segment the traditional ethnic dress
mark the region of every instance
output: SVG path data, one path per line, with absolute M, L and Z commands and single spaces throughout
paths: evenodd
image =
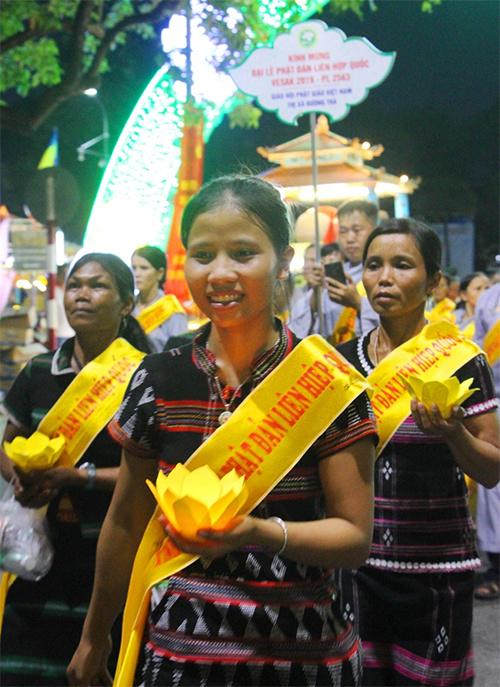
M 301 564 L 256 548 L 233 552 L 206 565 L 199 561 L 153 588 L 149 617 L 136 680 L 147 687 L 170 685 L 208 686 L 265 685 L 330 686 L 359 684 L 361 664 L 358 639 L 349 621 L 342 621 L 337 604 L 332 570 Z M 161 470 L 168 472 L 179 462 L 185 462 L 199 445 L 217 429 L 219 415 L 224 409 L 215 384 L 216 365 L 214 357 L 205 347 L 210 324 L 200 330 L 192 344 L 157 355 L 148 356 L 133 377 L 121 408 L 110 425 L 111 434 L 129 451 L 138 456 L 157 459 Z M 279 516 L 287 520 L 315 520 L 325 516 L 318 467 L 320 461 L 365 436 L 376 437 L 374 424 L 366 395 L 362 393 L 312 446 L 297 464 L 253 512 L 258 517 Z M 255 360 L 250 378 L 243 386 L 237 406 L 260 381 L 276 367 L 297 342 L 289 330 L 280 326 L 280 338 L 275 346 Z
M 471 633 L 474 571 L 481 563 L 475 548 L 473 525 L 468 509 L 464 476 L 442 438 L 422 433 L 409 415 L 377 459 L 375 475 L 375 514 L 373 543 L 367 563 L 357 571 L 339 571 L 339 587 L 343 617 L 359 624 L 364 656 L 363 685 L 433 685 L 440 686 L 473 684 Z M 470 417 L 493 410 L 497 406 L 490 369 L 483 355 L 478 355 L 455 373 L 461 381 L 473 376 L 473 387 L 480 387 L 463 405 Z M 375 369 L 368 356 L 369 334 L 343 345 L 339 350 L 363 374 L 367 376 Z
M 4 687 L 15 685 L 67 685 L 66 668 L 78 644 L 92 589 L 97 537 L 109 504 L 111 493 L 97 490 L 69 489 L 60 493 L 50 504 L 47 516 L 55 551 L 53 565 L 47 576 L 36 583 L 17 578 L 8 594 L 1 640 L 0 665 L 0 684 Z M 69 339 L 55 352 L 43 354 L 33 358 L 19 374 L 4 401 L 5 411 L 12 422 L 35 431 L 39 423 L 76 376 L 70 365 L 75 339 Z M 99 433 L 79 462 L 92 462 L 98 467 L 118 467 L 120 460 L 120 450 L 104 429 Z

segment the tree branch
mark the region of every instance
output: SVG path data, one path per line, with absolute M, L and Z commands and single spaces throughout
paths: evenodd
M 100 82 L 99 68 L 119 33 L 141 24 L 152 24 L 160 21 L 174 12 L 180 4 L 180 0 L 160 0 L 154 8 L 147 12 L 136 12 L 132 15 L 123 19 L 105 33 L 88 70 L 83 71 L 83 55 L 85 35 L 91 25 L 92 13 L 95 6 L 94 0 L 80 0 L 74 21 L 72 22 L 71 51 L 69 57 L 69 65 L 63 75 L 59 84 L 47 88 L 25 108 L 18 106 L 6 106 L 1 108 L 1 126 L 25 134 L 33 133 L 59 105 L 90 86 L 98 86 Z
M 30 28 L 23 31 L 17 33 L 3 40 L 0 45 L 0 51 L 4 53 L 22 45 L 31 39 L 44 36 L 46 33 L 37 29 Z
M 148 23 L 154 24 L 171 15 L 177 8 L 181 0 L 161 0 L 153 9 L 148 12 L 140 13 L 139 12 L 124 18 L 106 32 L 97 50 L 91 65 L 87 71 L 86 76 L 91 80 L 97 76 L 100 66 L 107 53 L 115 40 L 118 34 L 129 29 L 133 26 Z
M 73 24 L 69 65 L 61 82 L 67 84 L 72 83 L 79 79 L 82 71 L 85 34 L 91 19 L 94 6 L 93 0 L 81 0 L 78 7 Z

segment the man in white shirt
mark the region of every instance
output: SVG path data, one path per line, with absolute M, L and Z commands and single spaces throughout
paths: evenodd
M 357 313 L 357 322 L 356 329 L 357 333 L 365 333 L 378 324 L 378 317 L 371 307 L 366 297 L 361 295 L 361 288 L 357 286 L 361 281 L 363 265 L 362 260 L 364 247 L 368 237 L 377 224 L 378 216 L 378 208 L 374 203 L 364 200 L 351 200 L 343 203 L 338 209 L 339 232 L 338 241 L 344 260 L 343 266 L 347 277 L 347 284 L 325 277 L 325 284 L 330 301 L 341 306 L 354 308 Z
M 293 303 L 289 326 L 301 338 L 312 333 L 318 333 L 320 329 L 314 289 L 318 285 L 323 285 L 321 292 L 322 320 L 322 334 L 328 339 L 331 335 L 335 324 L 344 308 L 349 307 L 356 310 L 356 333 L 363 333 L 378 325 L 378 317 L 371 307 L 366 297 L 362 297 L 358 285 L 361 281 L 363 248 L 369 235 L 376 225 L 378 217 L 378 209 L 375 204 L 364 200 L 351 200 L 343 203 L 338 209 L 339 230 L 338 243 L 344 259 L 343 265 L 347 280 L 346 284 L 325 276 L 323 266 L 317 263 L 311 268 L 311 262 L 314 258 L 314 246 L 309 246 L 305 253 L 304 272 L 308 285 L 301 296 Z

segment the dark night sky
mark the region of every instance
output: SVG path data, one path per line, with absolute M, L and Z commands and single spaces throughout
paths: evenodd
M 482 266 L 487 252 L 494 252 L 498 239 L 498 156 L 499 122 L 498 94 L 499 76 L 498 48 L 500 3 L 496 0 L 446 0 L 430 14 L 421 13 L 419 0 L 379 0 L 376 13 L 366 9 L 363 21 L 350 14 L 332 16 L 326 10 L 319 17 L 330 26 L 338 26 L 349 36 L 366 36 L 379 50 L 397 52 L 394 68 L 384 83 L 377 88 L 342 121 L 332 125 L 334 131 L 349 137 L 357 136 L 385 146 L 385 152 L 374 164 L 396 174 L 405 173 L 423 178 L 421 189 L 411 199 L 412 214 L 426 217 L 455 207 L 460 215 L 463 198 L 473 197 L 476 204 L 477 248 L 478 265 Z M 58 125 L 60 132 L 60 164 L 74 174 L 80 188 L 81 200 L 79 210 L 66 228 L 69 239 L 80 240 L 101 175 L 95 157 L 78 164 L 76 146 L 101 132 L 100 115 L 97 105 L 82 95 L 63 105 L 30 140 L 5 131 L 2 140 L 2 199 L 13 212 L 20 212 L 25 181 L 32 173 L 49 139 L 52 126 Z M 308 131 L 308 117 L 301 118 L 297 127 L 281 124 L 273 114 L 264 113 L 259 130 L 230 129 L 226 121 L 215 131 L 206 148 L 205 178 L 246 166 L 258 171 L 266 168 L 266 161 L 255 152 L 258 145 L 275 145 Z M 132 108 L 161 62 L 160 50 L 135 39 L 130 44 L 127 59 L 112 57 L 110 62 L 117 67 L 104 76 L 100 95 L 109 115 L 112 143 L 116 140 Z

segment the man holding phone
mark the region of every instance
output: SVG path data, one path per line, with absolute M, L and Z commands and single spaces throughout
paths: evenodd
M 322 258 L 321 264 L 314 262 L 315 247 L 312 243 L 306 250 L 304 264 L 304 275 L 308 282 L 303 294 L 292 305 L 289 325 L 293 332 L 301 338 L 320 331 L 317 311 L 315 287 L 321 286 L 322 334 L 335 344 L 344 341 L 345 331 L 337 338 L 336 326 L 340 322 L 343 331 L 346 319 L 357 333 L 368 331 L 378 324 L 378 317 L 371 307 L 366 297 L 362 297 L 363 290 L 361 282 L 363 249 L 369 235 L 377 224 L 378 210 L 376 204 L 363 200 L 345 201 L 338 209 L 339 229 L 338 246 L 344 261 L 330 262 L 331 258 L 325 245 L 321 248 Z
M 332 305 L 337 304 L 356 310 L 357 322 L 356 330 L 363 333 L 378 325 L 378 317 L 371 307 L 364 293 L 361 280 L 363 267 L 362 262 L 363 250 L 368 237 L 377 224 L 378 214 L 378 208 L 374 203 L 364 200 L 349 200 L 339 206 L 338 211 L 339 228 L 338 243 L 344 259 L 343 268 L 346 277 L 342 280 L 342 273 L 331 271 L 331 277 L 325 269 L 325 286 Z
M 290 312 L 289 327 L 299 338 L 303 338 L 312 333 L 321 333 L 328 338 L 343 307 L 329 299 L 328 294 L 324 286 L 324 270 L 316 261 L 315 255 L 316 251 L 314 244 L 309 244 L 304 253 L 303 274 L 306 284 L 295 291 L 291 304 Z M 320 251 L 322 265 L 331 260 L 338 261 L 332 264 L 341 264 L 342 257 L 339 246 L 335 243 L 322 245 Z M 317 302 L 318 287 L 321 287 L 321 306 L 322 318 L 321 329 L 319 320 Z

